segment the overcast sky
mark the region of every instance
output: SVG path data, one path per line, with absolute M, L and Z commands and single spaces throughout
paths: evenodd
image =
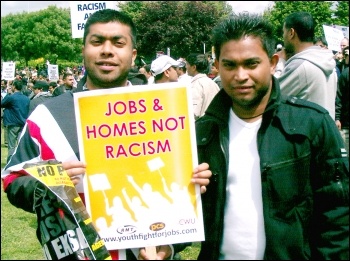
M 22 13 L 23 11 L 30 12 L 41 10 L 46 8 L 51 5 L 56 5 L 57 7 L 68 8 L 70 7 L 70 1 L 1 1 L 1 16 L 5 16 L 10 13 Z M 274 1 L 227 1 L 233 6 L 233 11 L 237 13 L 240 12 L 245 11 L 257 13 L 261 13 Z

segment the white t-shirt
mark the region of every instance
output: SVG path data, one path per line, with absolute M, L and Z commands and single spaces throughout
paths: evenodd
M 192 77 L 190 76 L 186 73 L 187 74 L 184 74 L 180 76 L 179 75 L 178 82 L 180 82 L 186 84 L 190 86 L 191 86 L 191 83 Z
M 257 148 L 257 133 L 261 124 L 262 118 L 252 123 L 247 123 L 236 116 L 231 109 L 229 123 L 230 133 L 229 156 L 229 166 L 226 190 L 227 195 L 226 199 L 223 240 L 220 251 L 220 260 L 263 260 L 266 243 L 263 214 L 261 181 L 260 164 L 260 160 Z

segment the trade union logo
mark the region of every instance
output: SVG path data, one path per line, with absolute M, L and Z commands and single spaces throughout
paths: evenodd
M 120 234 L 132 234 L 136 232 L 137 228 L 135 226 L 131 225 L 125 225 L 117 228 L 117 232 Z
M 151 231 L 159 231 L 163 229 L 164 227 L 165 229 L 165 224 L 162 222 L 158 222 L 151 224 L 149 228 Z

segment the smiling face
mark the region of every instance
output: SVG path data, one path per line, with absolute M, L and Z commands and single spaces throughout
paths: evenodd
M 221 48 L 219 61 L 216 61 L 216 66 L 219 70 L 223 87 L 227 94 L 232 98 L 233 104 L 233 109 L 237 115 L 241 114 L 245 115 L 254 112 L 262 113 L 266 106 L 271 91 L 272 83 L 272 74 L 274 73 L 275 67 L 278 61 L 278 56 L 274 55 L 270 60 L 259 39 L 250 36 L 237 40 L 231 40 L 223 44 Z
M 109 22 L 107 23 L 97 23 L 90 26 L 88 36 L 87 34 L 85 45 L 83 48 L 83 56 L 85 68 L 87 72 L 87 88 L 92 89 L 109 88 L 121 86 L 126 86 L 128 73 L 136 57 L 137 51 L 133 48 L 130 27 L 118 22 Z

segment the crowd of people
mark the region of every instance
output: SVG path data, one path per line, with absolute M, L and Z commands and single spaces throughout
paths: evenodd
M 19 136 L 22 130 L 26 120 L 30 114 L 37 106 L 46 100 L 60 95 L 67 91 L 71 91 L 78 86 L 78 84 L 83 77 L 82 72 L 68 68 L 62 71 L 58 80 L 52 81 L 47 77 L 47 71 L 45 74 L 43 70 L 39 71 L 28 67 L 21 69 L 16 68 L 15 78 L 12 80 L 1 79 L 1 124 L 4 135 L 4 145 L 8 147 L 8 158 L 12 155 L 17 144 Z
M 349 260 L 349 181 L 348 130 L 349 96 L 348 43 L 341 46 L 342 62 L 335 61 L 340 57 L 315 40 L 315 20 L 309 12 L 294 12 L 286 17 L 283 24 L 283 45 L 276 45 L 273 27 L 262 15 L 243 13 L 225 19 L 213 28 L 212 39 L 215 52 L 215 60 L 205 54 L 193 53 L 174 59 L 167 55 L 162 55 L 139 68 L 133 64 L 137 54 L 135 47 L 137 34 L 135 26 L 130 18 L 118 11 L 106 9 L 93 13 L 85 24 L 83 57 L 85 73 L 74 87 L 74 75 L 66 73 L 57 87 L 36 80 L 33 86 L 36 91 L 32 100 L 17 87 L 11 96 L 21 96 L 21 104 L 27 111 L 21 120 L 21 136 L 9 155 L 7 164 L 2 171 L 3 187 L 11 204 L 26 211 L 33 212 L 33 201 L 36 188 L 45 189 L 37 180 L 23 173 L 22 168 L 25 163 L 51 159 L 53 154 L 60 161 L 83 197 L 83 191 L 79 185 L 86 166 L 79 158 L 72 93 L 81 91 L 122 86 L 154 84 L 172 82 L 182 82 L 192 89 L 193 106 L 199 166 L 193 171 L 194 182 L 201 185 L 205 241 L 202 242 L 198 260 L 288 260 L 326 259 Z M 171 258 L 189 245 L 181 243 L 157 247 L 157 259 Z M 62 93 L 56 97 L 32 105 L 33 111 L 29 113 L 32 101 L 62 86 Z M 144 248 L 140 248 L 137 258 L 150 259 Z M 9 103 L 7 94 L 0 104 L 4 104 Z M 343 137 L 340 131 L 347 130 L 347 137 Z M 118 45 L 110 44 L 118 38 Z M 127 259 L 135 259 L 133 255 L 127 255 Z

